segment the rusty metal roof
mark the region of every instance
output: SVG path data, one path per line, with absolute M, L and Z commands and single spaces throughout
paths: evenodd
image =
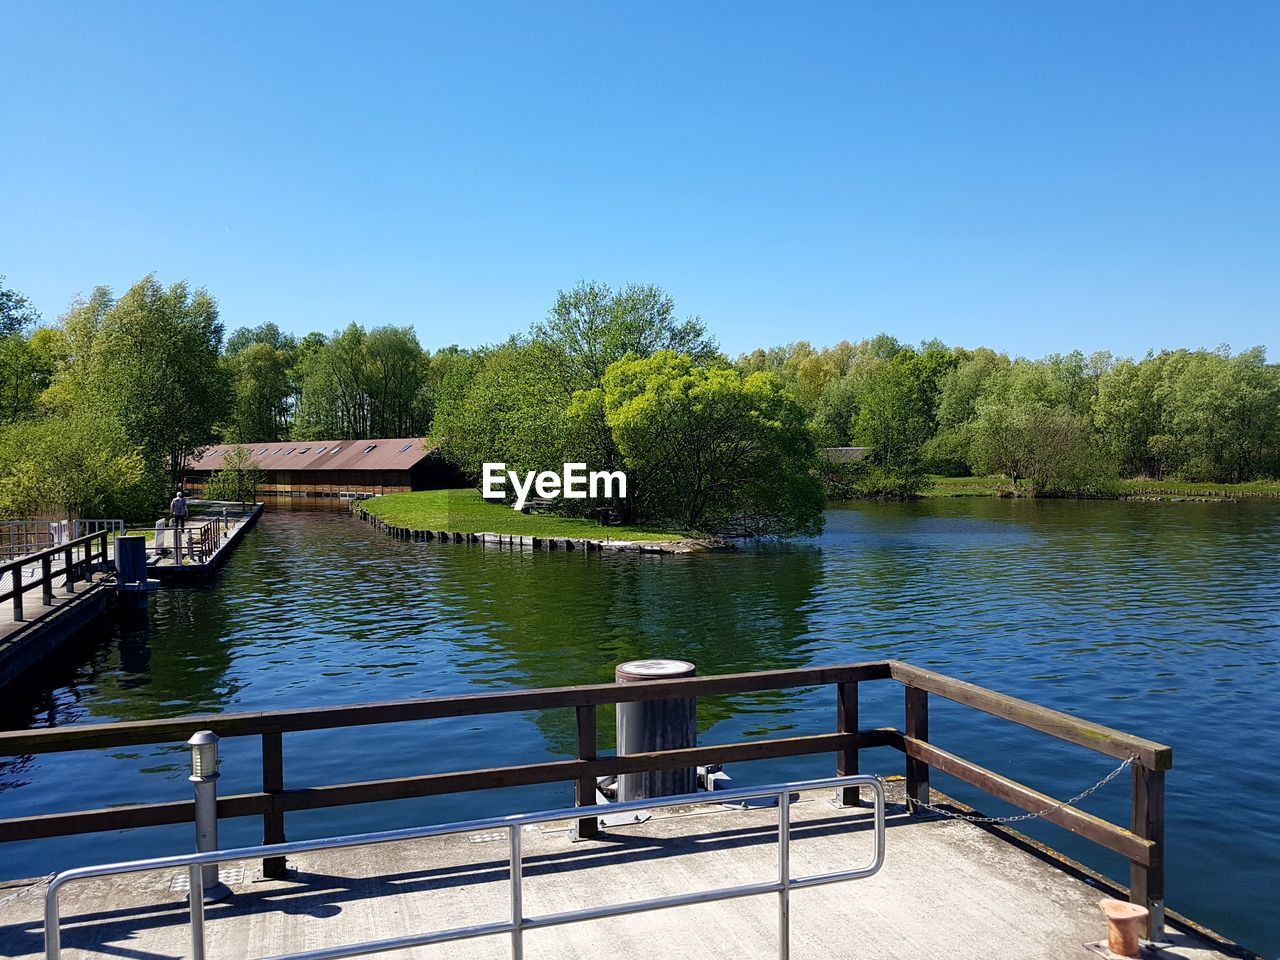
M 263 470 L 408 470 L 435 451 L 421 438 L 394 438 L 390 439 L 293 441 L 250 444 L 222 444 L 208 447 L 188 462 L 186 469 L 214 471 L 222 468 L 227 454 L 238 446 L 245 447 Z

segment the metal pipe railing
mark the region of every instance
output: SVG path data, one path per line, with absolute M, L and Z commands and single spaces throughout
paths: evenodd
M 276 956 L 269 960 L 330 960 L 505 933 L 510 934 L 512 960 L 523 960 L 523 931 L 772 893 L 779 895 L 779 960 L 789 960 L 789 890 L 865 878 L 879 871 L 885 858 L 885 791 L 880 779 L 870 775 L 848 776 L 609 804 L 610 814 L 708 802 L 722 803 L 771 797 L 778 800 L 778 876 L 773 880 L 534 916 L 524 916 L 521 829 L 529 825 L 574 819 L 581 811 L 573 808 L 331 838 L 290 842 L 77 868 L 61 872 L 52 879 L 45 895 L 45 960 L 61 960 L 59 892 L 67 883 L 116 875 L 185 867 L 189 877 L 189 912 L 192 960 L 203 960 L 205 942 L 202 867 L 229 861 L 295 854 L 439 837 L 461 833 L 507 830 L 510 850 L 510 919 Z M 790 877 L 790 794 L 803 790 L 869 787 L 874 799 L 874 845 L 872 858 L 866 865 L 798 878 Z

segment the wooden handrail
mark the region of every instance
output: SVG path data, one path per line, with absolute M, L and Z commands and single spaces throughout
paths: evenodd
M 219 816 L 262 816 L 266 844 L 285 841 L 285 812 L 552 782 L 572 782 L 577 804 L 584 809 L 578 835 L 593 836 L 597 817 L 585 813 L 594 803 L 594 783 L 598 777 L 688 766 L 834 753 L 839 773 L 857 773 L 859 750 L 889 746 L 905 754 L 908 809 L 931 802 L 929 771 L 936 768 L 1021 809 L 1042 814 L 1044 819 L 1125 856 L 1131 864 L 1131 897 L 1152 909 L 1151 929 L 1153 937 L 1163 925 L 1163 772 L 1173 764 L 1170 747 L 895 660 L 679 679 L 635 684 L 598 684 L 292 710 L 220 714 L 0 733 L 0 757 L 183 741 L 198 729 L 211 729 L 222 737 L 260 736 L 262 740 L 262 792 L 219 799 Z M 286 733 L 431 719 L 559 709 L 575 711 L 575 758 L 537 763 L 289 789 L 285 785 L 282 737 Z M 1133 761 L 1134 787 L 1130 830 L 1120 827 L 932 745 L 929 740 L 928 696 L 932 693 L 1102 754 Z M 833 712 L 835 732 L 599 758 L 595 717 L 598 706 L 627 702 L 708 697 L 833 685 L 837 694 Z M 193 803 L 185 801 L 137 805 L 0 820 L 0 842 L 192 821 Z M 905 696 L 905 728 L 858 729 L 858 687 L 860 682 L 889 679 L 901 682 Z M 282 858 L 264 860 L 267 876 L 283 876 Z
M 86 581 L 92 581 L 95 562 L 101 561 L 105 566 L 108 556 L 108 543 L 109 531 L 103 530 L 0 564 L 0 576 L 10 575 L 11 586 L 0 595 L 0 602 L 11 601 L 14 622 L 26 620 L 23 599 L 25 594 L 39 589 L 42 606 L 52 606 L 54 581 L 61 575 L 66 594 L 74 594 L 78 568 Z M 29 583 L 24 581 L 23 568 L 39 564 L 40 575 Z M 52 567 L 52 561 L 55 556 L 63 557 L 63 567 L 56 572 Z M 82 556 L 77 560 L 74 553 L 81 547 Z M 101 542 L 97 550 L 92 546 L 95 541 Z
M 86 749 L 184 741 L 197 729 L 211 729 L 221 737 L 260 735 L 267 732 L 291 732 L 434 719 L 666 699 L 728 695 L 890 678 L 889 661 L 848 665 L 708 676 L 632 684 L 602 684 L 519 690 L 290 710 L 198 715 L 169 719 L 82 725 L 0 733 L 0 757 Z
M 1119 759 L 1136 756 L 1146 768 L 1161 770 L 1172 767 L 1172 748 L 1167 746 L 1023 700 L 899 661 L 890 661 L 892 677 L 908 686 L 932 693 L 992 715 Z
M 34 562 L 39 562 L 45 556 L 54 557 L 64 552 L 69 548 L 73 548 L 90 542 L 96 539 L 106 540 L 110 534 L 108 530 L 94 532 L 79 538 L 32 553 L 16 559 L 0 562 L 0 574 L 4 574 L 16 567 L 29 565 Z

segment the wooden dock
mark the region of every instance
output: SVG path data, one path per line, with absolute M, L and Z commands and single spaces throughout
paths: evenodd
M 13 682 L 62 647 L 73 635 L 116 607 L 114 539 L 110 531 L 101 531 L 0 564 L 0 689 Z M 244 535 L 260 517 L 264 507 L 260 503 L 242 517 L 212 518 L 196 526 L 195 559 L 188 557 L 190 550 L 149 553 L 148 574 L 157 580 L 190 583 L 209 579 L 222 567 Z

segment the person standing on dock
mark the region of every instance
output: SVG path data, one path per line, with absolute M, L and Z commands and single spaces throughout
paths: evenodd
M 175 542 L 180 552 L 187 513 L 187 502 L 180 487 L 176 492 L 175 497 L 171 500 L 170 507 L 172 525 L 175 531 Z

